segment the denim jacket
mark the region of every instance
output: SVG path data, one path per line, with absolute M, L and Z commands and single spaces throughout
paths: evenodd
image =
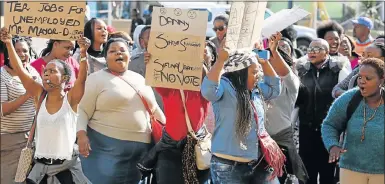
M 212 102 L 216 122 L 212 140 L 212 152 L 223 154 L 254 160 L 259 159 L 258 139 L 256 130 L 257 126 L 256 122 L 258 122 L 258 131 L 265 130 L 264 123 L 265 120 L 264 115 L 264 103 L 263 99 L 270 100 L 279 96 L 281 90 L 280 77 L 271 77 L 265 76 L 262 82 L 261 81 L 258 85 L 261 91 L 254 89 L 251 94 L 251 99 L 255 106 L 257 111 L 258 120 L 256 121 L 254 117 L 254 110 L 252 117 L 251 129 L 242 145 L 236 136 L 235 129 L 235 125 L 237 113 L 237 99 L 236 92 L 229 79 L 222 77 L 219 83 L 214 82 L 205 77 L 202 84 L 201 91 L 203 97 Z M 263 100 L 261 97 L 262 94 Z

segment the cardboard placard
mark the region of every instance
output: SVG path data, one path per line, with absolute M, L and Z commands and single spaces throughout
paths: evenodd
M 230 11 L 230 15 L 229 20 L 226 37 L 226 46 L 232 51 L 238 49 L 247 49 L 251 50 L 254 46 L 254 44 L 260 40 L 261 32 L 263 25 L 264 17 L 267 1 L 262 2 L 258 1 L 256 2 L 233 2 Z
M 198 91 L 199 91 L 202 79 L 203 57 L 205 45 L 205 37 L 207 25 L 208 13 L 207 11 L 192 10 L 175 8 L 166 8 L 154 7 L 152 18 L 150 37 L 148 45 L 148 50 L 151 54 L 151 58 L 146 68 L 146 84 L 155 87 L 160 87 Z
M 37 37 L 43 38 L 65 40 L 76 40 L 79 36 L 83 34 L 84 28 L 84 21 L 86 6 L 85 2 L 63 2 L 65 1 L 57 2 L 52 1 L 38 2 L 29 2 L 23 1 L 19 2 L 15 1 L 4 2 L 5 18 L 5 24 L 13 35 Z

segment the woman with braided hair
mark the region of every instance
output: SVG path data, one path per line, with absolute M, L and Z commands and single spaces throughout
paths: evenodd
M 264 126 L 265 119 L 264 100 L 270 100 L 277 97 L 280 93 L 281 88 L 280 79 L 268 61 L 261 59 L 257 59 L 255 53 L 248 51 L 236 51 L 229 56 L 227 49 L 223 47 L 219 49 L 218 60 L 204 79 L 202 84 L 201 91 L 202 95 L 212 103 L 216 121 L 212 142 L 211 175 L 214 184 L 250 183 L 263 184 L 270 180 L 270 183 L 279 183 L 276 176 L 282 174 L 282 168 L 284 161 L 284 157 L 277 144 L 270 139 L 272 143 L 266 150 L 265 138 L 269 138 Z M 263 75 L 263 82 L 260 80 Z

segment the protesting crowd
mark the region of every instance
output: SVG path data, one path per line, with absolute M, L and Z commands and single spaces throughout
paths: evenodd
M 313 40 L 305 53 L 294 46 L 296 32 L 291 26 L 255 44 L 254 50 L 230 50 L 226 43 L 226 35 L 229 22 L 229 15 L 221 15 L 214 18 L 215 37 L 205 41 L 203 56 L 195 56 L 203 59 L 199 91 L 149 86 L 146 82 L 146 69 L 152 60 L 153 54 L 149 50 L 149 40 L 153 27 L 149 25 L 139 25 L 130 33 L 113 31 L 102 19 L 92 18 L 85 23 L 83 35 L 75 41 L 50 39 L 41 53 L 36 53 L 30 38 L 11 34 L 6 27 L 0 29 L 1 50 L 0 59 L 4 62 L 0 69 L 1 79 L 1 183 L 10 184 L 20 177 L 27 183 L 40 184 L 198 184 L 293 184 L 380 184 L 384 182 L 384 160 L 385 40 L 383 35 L 376 38 L 371 37 L 372 22 L 369 18 L 361 17 L 353 21 L 354 26 L 353 37 L 347 35 L 341 25 L 334 21 L 324 22 L 316 28 L 318 38 Z M 32 145 L 34 151 L 32 166 L 22 162 L 20 155 L 25 152 L 26 144 Z M 264 57 L 259 53 L 267 53 L 268 57 Z

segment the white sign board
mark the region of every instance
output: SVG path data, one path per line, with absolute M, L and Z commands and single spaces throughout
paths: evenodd
M 269 37 L 277 32 L 279 32 L 291 25 L 304 18 L 310 14 L 310 13 L 305 10 L 298 7 L 294 7 L 291 9 L 284 9 L 272 15 L 265 20 L 263 25 L 262 32 L 262 36 L 266 38 L 270 38 Z
M 243 49 L 251 49 L 255 46 L 253 45 L 260 40 L 261 32 L 264 19 L 265 10 L 266 8 L 267 2 L 255 1 L 257 2 L 233 2 L 231 7 L 229 20 L 226 37 L 226 46 L 230 48 L 230 50 Z

